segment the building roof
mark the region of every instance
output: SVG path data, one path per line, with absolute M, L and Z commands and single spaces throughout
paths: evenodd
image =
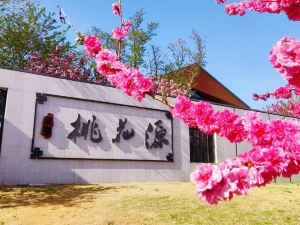
M 212 75 L 203 68 L 198 66 L 197 64 L 193 64 L 183 69 L 175 75 L 185 75 L 194 73 L 194 83 L 192 87 L 196 95 L 196 96 L 200 96 L 204 99 L 213 102 L 220 103 L 245 109 L 250 109 L 250 107 L 243 101 Z

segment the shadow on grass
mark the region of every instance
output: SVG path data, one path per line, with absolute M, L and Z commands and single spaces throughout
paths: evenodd
M 59 206 L 70 207 L 75 206 L 81 203 L 88 202 L 92 201 L 101 195 L 109 191 L 116 191 L 120 189 L 131 188 L 134 186 L 117 186 L 77 185 L 55 185 L 51 186 L 20 186 L 14 187 L 4 186 L 0 186 L 0 209 L 9 208 L 15 208 L 25 206 L 31 206 L 35 207 L 46 206 Z

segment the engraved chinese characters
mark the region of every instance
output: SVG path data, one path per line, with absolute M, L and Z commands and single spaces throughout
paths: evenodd
M 121 139 L 121 135 L 123 136 L 124 140 L 128 140 L 132 138 L 133 136 L 134 138 L 135 132 L 132 128 L 130 132 L 129 130 L 124 131 L 125 127 L 127 123 L 127 117 L 124 121 L 121 119 L 119 119 L 119 127 L 117 129 L 118 133 L 116 137 L 117 138 L 112 139 L 112 142 L 115 143 L 120 143 Z
M 163 148 L 163 144 L 168 145 L 169 145 L 169 141 L 165 138 L 167 133 L 167 130 L 164 128 L 163 123 L 161 120 L 158 120 L 158 121 L 154 123 L 155 127 L 155 131 L 152 124 L 150 122 L 147 129 L 145 133 L 145 145 L 147 149 L 158 148 Z M 154 130 L 154 139 L 151 144 L 149 141 L 150 137 L 150 136 L 153 132 Z
M 90 124 L 91 121 L 89 120 L 85 123 L 86 122 L 81 122 L 81 116 L 82 115 L 78 114 L 77 120 L 71 124 L 74 128 L 74 130 L 69 134 L 67 138 L 76 142 L 76 138 L 79 137 L 84 137 L 85 141 L 86 140 L 88 135 Z M 96 118 L 97 117 L 93 116 L 93 120 L 91 125 L 90 134 L 90 138 L 93 143 L 99 143 L 103 140 L 99 126 L 96 120 Z M 81 127 L 81 131 L 80 129 Z
M 87 122 L 83 122 L 79 113 L 75 122 L 71 123 L 71 126 L 74 128 L 67 137 L 67 138 L 76 142 L 76 138 L 83 137 L 85 141 L 90 133 L 90 140 L 94 143 L 100 143 L 103 139 L 101 133 L 100 127 L 96 117 L 92 116 L 93 119 L 92 122 L 89 119 Z M 163 124 L 162 120 L 157 120 L 153 126 L 150 122 L 145 133 L 145 145 L 147 149 L 159 148 L 162 149 L 164 145 L 169 145 L 169 141 L 166 139 L 167 131 Z M 128 122 L 127 118 L 123 119 L 125 120 L 119 119 L 119 125 L 116 131 L 118 132 L 116 136 L 112 141 L 113 144 L 120 143 L 122 138 L 126 141 L 132 139 L 135 135 L 134 129 L 128 130 L 126 126 Z M 153 140 L 151 142 L 150 138 L 151 136 Z M 155 125 L 155 130 L 154 128 Z

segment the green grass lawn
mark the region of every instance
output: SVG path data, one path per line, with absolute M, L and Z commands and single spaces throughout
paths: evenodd
M 290 224 L 300 225 L 300 184 L 272 184 L 266 188 L 255 189 L 250 196 L 237 197 L 231 202 L 223 202 L 217 206 L 208 206 L 194 197 L 194 186 L 190 183 L 149 183 L 147 184 L 121 184 L 56 186 L 34 187 L 0 187 L 0 225 L 103 225 L 124 225 L 129 224 L 144 225 L 203 224 L 215 225 L 224 224 L 277 224 L 281 225 Z

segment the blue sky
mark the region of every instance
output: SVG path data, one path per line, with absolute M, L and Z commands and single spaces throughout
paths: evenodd
M 224 6 L 216 4 L 214 0 L 124 0 L 124 13 L 125 17 L 130 17 L 136 10 L 143 9 L 146 13 L 145 22 L 155 21 L 160 23 L 158 34 L 153 40 L 153 44 L 165 48 L 169 43 L 174 42 L 181 37 L 187 40 L 193 28 L 199 31 L 206 43 L 207 53 L 206 61 L 208 62 L 206 69 L 210 73 L 253 108 L 262 108 L 266 103 L 252 101 L 252 92 L 263 93 L 285 84 L 285 82 L 279 73 L 275 71 L 269 61 L 269 52 L 274 44 L 281 38 L 285 36 L 295 37 L 296 38 L 300 36 L 299 22 L 290 22 L 283 14 L 277 15 L 250 13 L 243 17 L 235 16 L 228 16 L 224 11 Z M 111 12 L 111 6 L 114 0 L 41 0 L 41 4 L 51 11 L 58 11 L 57 5 L 61 5 L 64 9 L 69 18 L 78 31 L 85 32 L 93 25 L 101 27 L 106 31 L 110 31 L 118 24 L 118 20 Z M 70 33 L 69 37 L 72 42 L 75 36 Z

